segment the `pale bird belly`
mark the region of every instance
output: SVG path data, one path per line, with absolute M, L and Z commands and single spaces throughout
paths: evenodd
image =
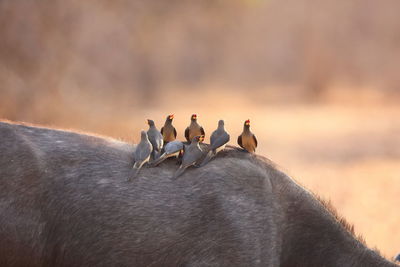
M 174 141 L 175 139 L 174 133 L 172 132 L 167 132 L 169 133 L 164 133 L 164 140 L 168 142 Z
M 226 145 L 224 145 L 216 149 L 216 153 L 220 152 L 221 151 L 225 148 Z
M 200 128 L 195 128 L 190 130 L 189 139 L 191 140 L 195 137 L 201 135 L 201 131 Z
M 243 138 L 242 136 L 242 144 L 245 149 L 250 152 L 255 152 L 255 145 L 252 139 L 250 138 Z
M 175 153 L 173 153 L 168 155 L 167 158 L 174 157 L 180 156 L 179 155 L 179 151 Z

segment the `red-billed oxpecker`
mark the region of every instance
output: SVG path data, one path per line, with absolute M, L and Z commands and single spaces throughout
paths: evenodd
M 134 152 L 134 156 L 135 162 L 133 166 L 132 172 L 128 180 L 129 181 L 137 176 L 142 166 L 149 161 L 151 153 L 152 153 L 153 147 L 148 138 L 148 136 L 146 132 L 145 131 L 141 131 L 141 139 L 140 143 L 136 146 L 136 148 Z
M 153 147 L 152 155 L 152 159 L 156 159 L 160 156 L 163 145 L 163 137 L 156 127 L 154 121 L 149 119 L 147 120 L 148 122 L 149 128 L 147 132 L 148 138 Z
M 182 153 L 184 146 L 184 144 L 180 141 L 176 140 L 166 144 L 164 147 L 164 151 L 162 155 L 157 159 L 153 162 L 152 163 L 151 162 L 152 166 L 156 166 L 162 162 L 166 159 L 170 157 L 177 157 Z
M 167 143 L 175 140 L 177 135 L 177 132 L 175 128 L 172 124 L 173 118 L 174 120 L 174 115 L 172 114 L 167 116 L 164 126 L 161 129 L 161 133 L 163 137 L 164 143 Z
M 223 150 L 230 139 L 230 135 L 225 131 L 224 126 L 224 122 L 223 120 L 219 120 L 218 124 L 218 128 L 214 131 L 210 137 L 210 142 L 209 151 L 207 155 L 201 164 L 201 166 L 203 166 L 211 160 L 219 151 Z
M 184 152 L 182 160 L 182 163 L 179 168 L 175 173 L 173 178 L 176 178 L 182 174 L 185 170 L 185 169 L 198 163 L 198 162 L 203 156 L 203 150 L 200 148 L 199 143 L 204 141 L 204 136 L 202 135 L 200 136 L 195 136 L 192 140 L 191 144 L 189 145 L 185 145 Z
M 202 135 L 203 136 L 205 136 L 205 133 L 203 128 L 197 122 L 197 115 L 195 114 L 194 113 L 191 117 L 191 121 L 190 125 L 186 128 L 185 133 L 185 137 L 187 141 L 188 142 L 190 143 L 193 139 L 194 137 Z M 204 138 L 203 139 L 204 141 Z
M 251 153 L 254 153 L 256 149 L 257 145 L 257 140 L 255 136 L 250 130 L 250 121 L 249 119 L 245 121 L 243 131 L 241 135 L 239 136 L 237 141 L 240 147 Z

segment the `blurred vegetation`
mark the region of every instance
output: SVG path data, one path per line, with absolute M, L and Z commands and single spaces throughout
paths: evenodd
M 1 114 L 7 118 L 31 120 L 39 113 L 42 122 L 55 120 L 68 107 L 73 106 L 81 114 L 111 106 L 109 101 L 120 103 L 121 107 L 158 105 L 162 96 L 174 93 L 182 95 L 182 103 L 186 92 L 210 87 L 240 94 L 252 90 L 254 94 L 281 97 L 281 101 L 319 101 L 327 90 L 345 85 L 354 90 L 369 88 L 380 91 L 391 99 L 398 94 L 400 83 L 398 64 L 400 60 L 400 21 L 398 17 L 400 2 L 396 0 L 373 1 L 369 0 L 325 0 L 321 1 L 301 0 L 236 0 L 172 1 L 152 0 L 144 1 L 134 0 L 96 1 L 26 0 L 22 1 L 2 0 L 0 4 L 0 72 Z M 92 107 L 87 110 L 88 102 Z

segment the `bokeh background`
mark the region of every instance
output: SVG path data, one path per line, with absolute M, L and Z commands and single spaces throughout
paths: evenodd
M 53 0 L 0 0 L 0 118 L 102 134 L 135 143 L 139 137 L 139 130 L 147 128 L 144 119 L 153 118 L 160 128 L 168 114 L 175 113 L 175 122 L 180 139 L 192 113 L 196 113 L 208 136 L 216 128 L 217 120 L 224 117 L 234 145 L 245 119 L 251 119 L 252 129 L 259 141 L 258 153 L 271 159 L 303 185 L 331 201 L 365 238 L 370 247 L 377 247 L 389 258 L 400 252 L 400 216 L 398 208 L 400 196 L 400 21 L 399 16 L 400 0 L 205 0 L 201 1 L 127 0 L 71 1 Z

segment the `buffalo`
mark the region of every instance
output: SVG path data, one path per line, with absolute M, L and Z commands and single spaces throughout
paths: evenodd
M 126 182 L 134 162 L 133 153 L 136 146 L 111 139 L 67 131 L 43 128 L 0 121 L 0 266 L 280 266 L 284 267 L 331 266 L 397 266 L 366 246 L 354 233 L 353 229 L 324 202 L 283 173 L 264 157 L 244 152 L 234 147 L 229 147 L 206 165 L 200 168 L 191 168 L 177 179 L 171 179 L 178 166 L 172 158 L 153 168 L 145 167 L 134 180 Z

